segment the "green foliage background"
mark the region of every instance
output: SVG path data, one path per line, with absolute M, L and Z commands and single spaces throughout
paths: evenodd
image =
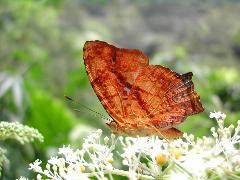
M 82 48 L 85 41 L 98 39 L 114 44 L 120 47 L 139 49 L 149 55 L 151 64 L 160 64 L 170 68 L 182 74 L 189 71 L 194 72 L 194 82 L 197 91 L 205 108 L 205 112 L 188 118 L 179 128 L 186 132 L 201 136 L 209 134 L 209 128 L 215 124 L 208 117 L 209 112 L 215 110 L 225 112 L 231 121 L 226 122 L 235 124 L 240 117 L 240 25 L 240 1 L 218 0 L 208 1 L 188 0 L 181 1 L 173 0 L 169 1 L 165 0 L 136 1 L 80 0 L 57 0 L 53 1 L 47 0 L 0 0 L 0 121 L 18 121 L 36 128 L 44 135 L 45 141 L 36 145 L 27 145 L 23 147 L 11 141 L 4 144 L 9 150 L 8 155 L 12 164 L 3 170 L 3 179 L 12 179 L 24 175 L 31 177 L 26 166 L 36 158 L 45 159 L 54 154 L 59 146 L 70 143 L 77 147 L 81 146 L 81 137 L 98 128 L 102 128 L 106 134 L 111 132 L 104 125 L 104 120 L 77 104 L 68 103 L 63 96 L 68 95 L 90 108 L 107 116 L 92 89 L 86 75 L 82 59 Z M 78 108 L 79 112 L 74 111 L 73 108 Z

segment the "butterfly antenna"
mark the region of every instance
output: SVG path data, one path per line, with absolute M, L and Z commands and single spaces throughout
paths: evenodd
M 94 110 L 93 110 L 90 108 L 86 106 L 78 101 L 79 102 L 76 101 L 72 98 L 66 95 L 64 95 L 65 98 L 70 101 L 74 103 L 75 104 L 77 104 L 92 112 L 96 114 L 102 118 L 106 119 L 110 121 L 112 120 L 108 117 L 107 117 L 100 113 Z M 78 112 L 82 112 L 78 109 L 74 108 L 73 110 Z

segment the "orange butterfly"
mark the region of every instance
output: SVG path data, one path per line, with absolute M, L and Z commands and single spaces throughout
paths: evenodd
M 204 111 L 199 96 L 194 90 L 194 86 L 192 80 L 192 72 L 181 75 L 166 68 L 160 65 L 149 65 L 148 57 L 138 50 L 134 50 L 118 48 L 101 41 L 87 41 L 84 46 L 84 62 L 89 79 L 95 92 L 106 110 L 113 120 L 108 124 L 113 132 L 134 136 L 140 136 L 157 135 L 164 138 L 170 139 L 182 136 L 182 132 L 173 127 L 183 122 L 189 116 Z

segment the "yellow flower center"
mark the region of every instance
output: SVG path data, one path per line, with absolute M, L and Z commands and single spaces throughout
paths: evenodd
M 108 158 L 107 162 L 112 163 L 113 163 L 113 158 Z
M 180 153 L 178 148 L 173 148 L 171 152 L 172 156 L 174 156 L 177 161 L 180 157 Z
M 84 167 L 81 163 L 80 168 L 80 172 L 84 172 L 85 170 L 85 165 Z
M 167 161 L 167 157 L 166 156 L 162 154 L 158 154 L 156 157 L 156 162 L 160 165 L 162 165 L 166 163 Z

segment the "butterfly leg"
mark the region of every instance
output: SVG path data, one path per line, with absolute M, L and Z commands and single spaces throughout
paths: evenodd
M 151 124 L 150 123 L 149 128 L 153 128 L 154 129 L 156 133 L 154 134 L 156 135 L 168 141 L 168 140 L 173 139 L 179 138 L 182 137 L 183 133 L 177 129 L 172 126 L 167 126 L 162 128 L 158 128 L 158 125 L 157 127 Z
M 122 125 L 120 124 L 115 121 L 111 121 L 108 123 L 106 123 L 110 128 L 112 132 L 112 133 L 117 134 L 131 136 L 136 136 L 140 134 L 141 134 L 141 129 L 137 129 L 139 128 L 135 125 L 137 124 L 131 124 L 125 123 L 124 126 L 120 126 Z
M 172 128 L 167 129 L 162 131 L 160 129 L 159 133 L 160 131 L 159 136 L 160 136 L 167 139 L 173 139 L 182 137 L 183 133 L 177 129 L 172 127 Z
M 118 126 L 119 126 L 116 121 L 111 121 L 105 124 L 111 129 L 112 133 L 116 134 L 118 131 Z

